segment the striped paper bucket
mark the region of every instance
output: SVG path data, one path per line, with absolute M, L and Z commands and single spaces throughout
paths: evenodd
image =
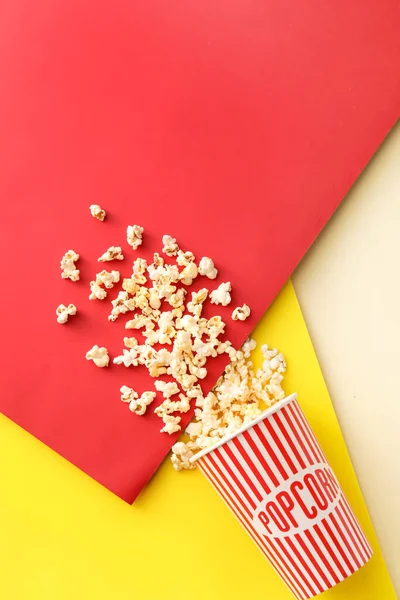
M 210 448 L 197 453 L 193 459 L 236 516 L 297 599 L 306 600 L 334 586 L 361 568 L 372 557 L 372 550 L 342 490 L 293 394 L 267 410 L 250 424 Z

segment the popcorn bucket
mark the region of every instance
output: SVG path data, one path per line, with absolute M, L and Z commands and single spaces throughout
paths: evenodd
M 307 600 L 334 586 L 361 568 L 372 557 L 372 550 L 341 488 L 297 402 L 295 393 L 263 412 L 257 419 L 231 436 L 225 438 L 212 447 L 199 452 L 192 458 L 250 535 L 276 571 L 298 600 Z

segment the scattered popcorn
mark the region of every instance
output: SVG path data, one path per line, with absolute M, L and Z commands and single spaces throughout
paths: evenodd
M 126 347 L 131 349 L 137 347 L 138 345 L 138 340 L 134 337 L 124 337 L 123 340 L 124 344 Z
M 138 395 L 136 391 L 135 391 L 131 388 L 127 386 L 123 385 L 120 389 L 121 395 L 121 401 L 126 403 L 130 403 L 133 400 L 138 398 Z
M 163 258 L 161 257 L 159 253 L 155 252 L 153 256 L 153 264 L 155 268 L 161 267 L 164 266 L 165 262 Z
M 91 280 L 90 285 L 91 294 L 89 295 L 89 299 L 92 300 L 97 299 L 101 300 L 105 299 L 107 295 L 107 291 L 100 286 L 96 281 L 92 281 Z
M 171 396 L 176 394 L 180 391 L 178 386 L 176 382 L 167 382 L 160 380 L 156 380 L 155 383 L 155 387 L 157 391 L 161 392 L 163 396 L 165 399 L 169 399 Z
M 181 251 L 183 250 L 178 250 L 176 261 L 179 266 L 183 266 L 185 267 L 189 265 L 189 263 L 193 262 L 195 261 L 195 257 L 193 253 L 189 251 L 185 252 Z
M 181 307 L 173 308 L 173 310 L 171 311 L 173 318 L 177 319 L 182 317 L 184 309 L 182 306 Z
M 149 293 L 149 304 L 151 308 L 155 309 L 159 309 L 161 305 L 161 301 L 159 297 L 158 293 L 156 289 L 152 288 Z
M 188 448 L 186 444 L 182 442 L 178 442 L 172 446 L 172 453 L 171 461 L 175 470 L 180 471 L 183 469 L 191 469 L 195 468 L 195 464 L 190 462 L 190 458 L 194 455 L 192 451 Z
M 91 350 L 87 352 L 86 357 L 87 360 L 93 360 L 94 364 L 98 367 L 108 367 L 109 363 L 109 358 L 108 351 L 105 347 L 101 347 L 94 345 Z
M 144 286 L 140 286 L 136 293 L 134 298 L 132 299 L 134 303 L 135 308 L 137 308 L 143 311 L 148 308 L 149 308 L 149 290 L 148 288 Z
M 204 398 L 200 390 L 196 390 L 196 396 L 189 392 L 187 394 L 188 398 L 195 397 L 196 406 L 194 419 L 187 427 L 185 432 L 189 439 L 185 442 L 181 442 L 173 447 L 171 460 L 175 470 L 188 469 L 189 460 L 195 452 L 213 445 L 220 439 L 233 434 L 243 426 L 251 422 L 267 408 L 285 397 L 282 387 L 283 375 L 286 369 L 284 356 L 275 349 L 270 350 L 265 344 L 261 349 L 264 359 L 263 366 L 255 372 L 249 355 L 256 347 L 256 340 L 248 339 L 240 351 L 235 351 L 229 343 L 224 349 L 229 355 L 232 361 L 226 368 L 224 373 L 218 380 L 212 391 Z M 171 413 L 177 403 L 166 404 L 162 403 L 160 411 L 163 420 Z
M 57 322 L 61 324 L 65 324 L 68 320 L 70 315 L 71 316 L 76 315 L 77 310 L 75 305 L 74 304 L 70 304 L 66 306 L 62 304 L 57 307 L 56 311 L 57 317 Z
M 94 204 L 90 206 L 90 211 L 92 216 L 97 219 L 103 222 L 106 215 L 106 211 L 102 209 L 99 205 L 95 204 Z
M 167 301 L 171 307 L 176 308 L 184 307 L 183 306 L 185 297 L 188 291 L 183 288 L 180 288 L 175 292 L 170 295 Z M 182 308 L 182 312 L 183 312 L 183 308 Z
M 116 260 L 123 260 L 124 258 L 121 247 L 117 246 L 112 246 L 108 248 L 108 249 L 98 260 L 98 262 L 104 262 Z
M 179 401 L 173 401 L 169 399 L 165 399 L 155 410 L 154 412 L 163 419 L 167 415 L 177 412 L 182 413 L 187 413 L 190 409 L 190 400 L 187 396 L 183 394 L 179 394 Z
M 103 270 L 96 275 L 96 283 L 99 285 L 104 285 L 107 289 L 111 289 L 114 285 L 120 281 L 120 275 L 119 271 L 113 270 L 110 272 Z
M 202 429 L 202 425 L 201 422 L 190 422 L 186 428 L 185 433 L 190 436 L 196 436 L 200 435 Z
M 134 295 L 140 286 L 138 284 L 133 277 L 130 278 L 124 278 L 122 283 L 122 287 L 124 291 L 128 292 L 129 294 Z
M 204 303 L 208 295 L 208 291 L 205 287 L 196 292 L 192 292 L 192 300 L 187 305 L 187 310 L 191 313 L 200 318 L 202 311 L 203 307 L 203 303 Z
M 218 274 L 218 270 L 215 268 L 214 263 L 211 258 L 207 257 L 203 257 L 200 261 L 199 266 L 199 273 L 200 275 L 208 277 L 210 279 L 214 279 L 216 278 Z
M 60 267 L 62 271 L 61 276 L 64 279 L 69 279 L 74 282 L 78 281 L 80 278 L 80 271 L 76 267 L 75 263 L 79 258 L 79 254 L 78 254 L 72 250 L 68 250 L 62 258 L 60 263 Z
M 243 321 L 247 319 L 249 316 L 251 312 L 250 308 L 247 304 L 243 304 L 243 305 L 244 306 L 235 308 L 233 312 L 232 313 L 232 319 L 235 320 L 239 320 Z
M 275 349 L 270 350 L 268 346 L 268 345 L 265 344 L 261 346 L 261 348 L 262 354 L 265 359 L 270 359 L 276 356 L 277 356 L 278 352 L 278 351 L 279 350 Z
M 133 262 L 132 275 L 122 280 L 122 289 L 113 301 L 109 320 L 114 321 L 121 315 L 131 311 L 136 313 L 125 324 L 125 329 L 139 329 L 144 339 L 144 344 L 135 337 L 124 337 L 124 348 L 121 355 L 114 358 L 112 363 L 129 367 L 145 366 L 150 376 L 156 379 L 154 388 L 163 395 L 163 401 L 154 411 L 164 423 L 162 432 L 173 434 L 181 429 L 181 414 L 189 412 L 191 402 L 195 402 L 195 418 L 186 431 L 190 441 L 175 443 L 172 461 L 175 469 L 192 468 L 189 461 L 194 451 L 214 444 L 216 440 L 236 430 L 261 412 L 260 404 L 269 405 L 282 396 L 281 380 L 286 367 L 283 356 L 263 348 L 264 361 L 262 369 L 255 374 L 249 356 L 256 342 L 248 340 L 240 351 L 236 351 L 229 340 L 221 341 L 226 325 L 219 314 L 208 319 L 201 317 L 204 304 L 209 296 L 211 304 L 226 306 L 231 302 L 231 282 L 224 282 L 211 292 L 205 287 L 191 294 L 191 300 L 185 305 L 187 290 L 182 286 L 190 286 L 199 274 L 214 280 L 219 273 L 210 257 L 203 257 L 197 266 L 193 252 L 181 250 L 175 238 L 164 234 L 162 251 L 169 257 L 176 256 L 176 264 L 167 264 L 158 252 L 154 253 L 153 262 L 148 265 L 145 259 L 138 258 Z M 226 353 L 232 361 L 212 391 L 205 398 L 199 382 L 207 376 L 207 359 Z M 121 386 L 121 400 L 129 404 L 130 411 L 142 416 L 156 396 L 156 392 L 144 392 L 140 397 L 132 388 Z M 102 270 L 91 284 L 91 298 L 105 298 L 109 289 L 120 280 L 120 272 Z M 109 357 L 106 349 L 95 346 L 85 356 L 98 366 L 109 366 Z M 143 228 L 133 224 L 127 228 L 127 241 L 135 250 L 142 244 Z M 124 259 L 119 246 L 110 248 L 100 257 L 99 262 Z M 235 309 L 232 314 L 233 320 L 243 320 L 249 316 L 250 310 L 246 304 Z M 163 375 L 171 377 L 173 381 L 161 381 Z M 169 305 L 172 310 L 164 310 L 165 304 Z
M 167 433 L 170 435 L 180 430 L 182 428 L 179 424 L 181 420 L 181 417 L 177 417 L 169 415 L 167 415 L 163 417 L 164 427 L 159 431 L 162 433 Z
M 128 226 L 127 229 L 127 240 L 128 244 L 132 246 L 132 247 L 135 251 L 142 243 L 143 242 L 142 237 L 144 230 L 144 228 L 138 225 L 134 225 L 132 226 Z
M 143 333 L 143 335 L 146 339 L 146 344 L 152 346 L 158 343 L 159 341 L 159 331 L 155 331 L 154 328 L 155 328 L 155 324 L 150 321 L 147 325 L 146 329 Z
M 141 394 L 141 396 L 136 399 L 132 399 L 129 404 L 129 410 L 137 415 L 141 416 L 145 414 L 148 406 L 152 403 L 157 393 L 149 391 L 146 391 Z
M 122 364 L 126 367 L 135 366 L 139 366 L 139 357 L 138 359 L 139 354 L 136 347 L 128 350 L 123 349 L 123 354 L 114 358 L 112 363 L 120 365 Z
M 148 369 L 150 376 L 155 378 L 167 373 L 167 367 L 169 363 L 170 359 L 168 351 L 163 349 L 157 352 L 155 350 L 150 360 L 148 360 L 146 365 Z
M 168 256 L 175 256 L 178 254 L 179 248 L 178 244 L 176 243 L 176 239 L 174 238 L 169 235 L 163 235 L 162 239 L 163 247 L 162 251 Z
M 231 301 L 231 297 L 230 293 L 231 289 L 231 285 L 230 281 L 225 283 L 221 283 L 216 290 L 213 290 L 210 295 L 210 300 L 212 304 L 227 306 Z
M 220 316 L 214 316 L 207 321 L 208 335 L 208 340 L 212 340 L 218 337 L 224 333 L 225 328 L 225 324 Z
M 252 351 L 256 349 L 257 343 L 254 339 L 249 339 L 242 345 L 242 350 L 244 358 L 249 358 Z
M 144 315 L 135 315 L 133 319 L 126 322 L 125 327 L 127 329 L 140 329 L 146 327 L 147 324 L 150 318 Z
M 194 279 L 197 277 L 198 273 L 198 268 L 195 262 L 189 262 L 189 264 L 184 268 L 180 274 L 180 278 L 181 282 L 185 285 L 192 285 Z
M 113 307 L 111 313 L 108 317 L 108 320 L 114 321 L 122 314 L 135 310 L 136 307 L 135 298 L 131 298 L 127 291 L 120 291 L 115 299 L 111 301 Z

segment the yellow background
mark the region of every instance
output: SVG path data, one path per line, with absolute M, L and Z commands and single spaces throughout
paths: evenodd
M 291 600 L 292 596 L 271 569 L 265 559 L 199 471 L 175 473 L 167 459 L 131 508 L 4 417 L 0 417 L 0 599 L 5 600 L 137 599 L 143 600 Z M 277 346 L 286 356 L 289 367 L 285 382 L 286 393 L 297 391 L 302 405 L 375 551 L 371 562 L 353 576 L 323 596 L 332 600 L 397 600 L 370 521 L 351 464 L 291 283 L 288 283 L 255 331 L 258 342 Z

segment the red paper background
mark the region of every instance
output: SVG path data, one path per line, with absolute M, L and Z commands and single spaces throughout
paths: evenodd
M 0 408 L 4 413 L 125 500 L 132 501 L 164 457 L 174 439 L 158 433 L 160 422 L 153 414 L 138 419 L 119 400 L 119 387 L 124 383 L 144 391 L 150 383 L 145 371 L 121 368 L 98 369 L 83 358 L 93 343 L 107 346 L 112 356 L 121 353 L 125 318 L 114 324 L 106 321 L 110 303 L 88 302 L 88 283 L 100 266 L 95 259 L 111 244 L 123 244 L 129 259 L 118 265 L 128 275 L 134 254 L 125 244 L 125 225 L 139 222 L 147 229 L 143 253 L 156 251 L 162 233 L 176 235 L 183 248 L 213 257 L 224 280 L 233 281 L 235 305 L 248 301 L 254 311 L 247 323 L 229 324 L 229 336 L 238 346 L 261 316 L 399 115 L 400 99 L 399 75 L 400 71 L 399 4 L 394 0 L 378 3 L 374 0 L 325 2 L 289 0 L 189 1 L 47 1 L 5 0 L 0 9 L 0 246 L 2 259 Z M 59 259 L 69 247 L 80 253 L 82 280 L 76 283 L 60 280 Z M 55 308 L 60 303 L 75 302 L 80 314 L 64 328 L 56 323 Z M 91 203 L 99 203 L 109 212 L 106 224 L 93 220 L 87 210 Z M 206 387 L 213 385 L 222 363 L 212 366 Z

